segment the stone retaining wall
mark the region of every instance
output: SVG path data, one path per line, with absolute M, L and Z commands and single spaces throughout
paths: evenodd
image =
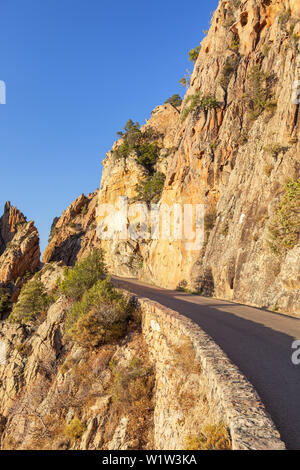
M 137 298 L 142 314 L 142 328 L 156 371 L 156 403 L 154 420 L 155 424 L 155 449 L 187 449 L 187 438 L 199 435 L 204 424 L 224 423 L 230 431 L 233 450 L 250 449 L 286 449 L 276 428 L 254 388 L 214 341 L 192 321 L 176 312 L 148 299 Z

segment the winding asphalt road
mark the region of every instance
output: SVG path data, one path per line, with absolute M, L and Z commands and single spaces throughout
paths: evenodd
M 120 287 L 126 288 L 139 296 L 148 298 L 179 312 L 196 322 L 203 330 L 207 332 L 244 374 L 257 390 L 280 433 L 288 449 L 300 449 L 300 365 L 293 365 L 291 358 L 293 351 L 291 347 L 293 341 L 300 338 L 300 320 L 295 318 L 239 304 L 184 293 L 155 287 L 136 280 L 113 277 L 113 282 Z

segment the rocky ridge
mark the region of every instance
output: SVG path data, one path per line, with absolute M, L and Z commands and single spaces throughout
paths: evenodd
M 96 234 L 96 214 L 95 214 L 97 202 L 98 192 L 94 192 L 86 196 L 82 194 L 67 208 L 59 218 L 54 219 L 51 230 L 49 239 L 49 243 L 43 255 L 43 262 L 46 263 L 56 261 L 63 261 L 66 265 L 70 266 L 74 265 L 75 261 L 81 259 L 89 250 L 101 246 Z
M 39 268 L 40 262 L 39 234 L 33 222 L 27 222 L 26 218 L 18 209 L 7 202 L 4 209 L 4 213 L 0 220 L 0 286 L 5 287 L 9 287 L 13 293 L 17 293 L 25 275 L 33 273 Z

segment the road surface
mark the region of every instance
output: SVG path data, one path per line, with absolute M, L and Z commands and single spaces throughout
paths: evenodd
M 196 322 L 203 330 L 207 332 L 244 374 L 257 390 L 280 433 L 288 449 L 300 449 L 300 365 L 293 365 L 291 358 L 293 351 L 291 347 L 293 341 L 300 338 L 300 320 L 295 318 L 243 305 L 155 287 L 136 280 L 113 277 L 113 282 L 140 296 L 148 298 L 179 312 Z

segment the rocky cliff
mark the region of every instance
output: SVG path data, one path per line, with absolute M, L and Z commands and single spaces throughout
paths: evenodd
M 50 307 L 45 321 L 25 326 L 2 323 L 0 330 L 0 340 L 6 344 L 7 363 L 0 366 L 0 449 L 98 449 L 128 449 L 153 448 L 153 407 L 152 398 L 153 374 L 148 357 L 147 347 L 139 331 L 134 329 L 119 343 L 109 344 L 97 349 L 87 349 L 70 342 L 64 333 L 66 313 L 70 307 L 70 302 L 61 298 Z M 117 370 L 122 375 L 120 379 L 130 380 L 127 374 L 131 372 L 146 378 L 150 385 L 145 390 L 127 393 L 126 399 L 121 393 L 126 393 L 126 387 L 114 377 Z
M 64 211 L 62 215 L 54 220 L 52 225 L 49 239 L 49 243 L 43 255 L 43 262 L 63 261 L 66 265 L 71 266 L 85 254 L 92 249 L 100 246 L 99 240 L 96 234 L 96 224 L 95 215 L 98 193 L 96 192 L 86 196 L 82 194 Z
M 107 156 L 103 163 L 104 166 L 98 200 L 99 205 L 110 205 L 115 208 L 118 208 L 119 197 L 127 196 L 129 206 L 134 203 L 138 185 L 142 181 L 147 181 L 152 172 L 165 174 L 167 173 L 168 165 L 173 157 L 174 147 L 173 149 L 179 115 L 179 110 L 169 104 L 156 107 L 152 113 L 151 117 L 141 129 L 141 134 L 146 137 L 147 141 L 158 146 L 157 160 L 154 165 L 153 169 L 139 163 L 137 153 L 134 149 L 124 158 L 119 157 L 117 151 L 123 144 L 123 138 L 114 144 L 112 151 L 108 152 Z M 112 240 L 103 240 L 102 246 L 106 254 L 106 262 L 110 271 L 121 276 L 133 276 L 137 277 L 141 271 L 144 259 L 147 255 L 149 248 L 148 243 L 142 243 L 138 240 L 129 239 L 120 240 L 118 233 L 114 233 Z
M 106 157 L 99 192 L 80 196 L 53 222 L 48 245 L 43 257 L 44 267 L 25 286 L 20 295 L 21 301 L 13 310 L 12 321 L 0 322 L 0 345 L 5 344 L 6 359 L 0 366 L 0 449 L 163 449 L 234 448 L 241 449 L 284 448 L 277 431 L 252 387 L 213 342 L 194 324 L 176 313 L 144 299 L 135 304 L 137 318 L 130 317 L 120 338 L 120 324 L 111 323 L 109 332 L 114 339 L 99 346 L 95 338 L 104 334 L 103 319 L 118 312 L 115 293 L 103 309 L 95 285 L 83 289 L 80 297 L 70 300 L 58 287 L 65 265 L 72 266 L 95 248 L 103 247 L 108 270 L 117 275 L 138 277 L 161 286 L 182 289 L 299 315 L 300 295 L 300 215 L 299 104 L 292 100 L 294 81 L 300 79 L 300 6 L 297 0 L 222 0 L 211 20 L 211 27 L 199 50 L 183 103 L 171 101 L 155 108 L 144 127 L 129 121 Z M 185 240 L 151 239 L 148 220 L 142 237 L 122 239 L 114 226 L 113 238 L 100 241 L 99 230 L 109 231 L 96 207 L 115 208 L 120 197 L 126 197 L 129 210 L 138 202 L 163 205 L 204 204 L 204 246 L 196 251 L 187 250 Z M 0 307 L 7 309 L 7 287 L 17 295 L 27 272 L 34 273 L 39 267 L 39 239 L 36 227 L 8 202 L 0 224 Z M 136 231 L 141 232 L 141 224 L 133 210 L 124 223 L 136 221 Z M 70 336 L 70 315 L 76 313 L 77 331 Z M 85 273 L 80 267 L 76 281 L 79 285 Z M 96 270 L 94 264 L 87 277 L 93 276 Z
M 298 1 L 238 0 L 233 2 L 221 1 L 211 20 L 211 27 L 201 46 L 182 105 L 167 103 L 154 109 L 148 122 L 139 129 L 132 123 L 106 156 L 98 199 L 99 206 L 110 205 L 116 209 L 120 197 L 127 197 L 128 209 L 137 202 L 156 202 L 169 207 L 174 204 L 205 204 L 204 243 L 202 250 L 193 251 L 186 249 L 186 240 L 163 238 L 153 239 L 149 237 L 149 219 L 146 236 L 122 238 L 116 231 L 110 239 L 100 242 L 106 253 L 106 262 L 111 272 L 123 276 L 137 277 L 160 286 L 171 288 L 180 287 L 195 292 L 297 315 L 300 311 L 300 249 L 299 240 L 300 214 L 299 107 L 295 85 L 300 76 L 300 15 Z M 50 243 L 44 255 L 44 261 L 61 260 L 71 265 L 91 248 L 100 244 L 96 231 L 95 211 L 98 197 L 95 193 L 87 197 L 81 195 L 52 226 Z M 137 216 L 133 213 L 129 222 L 135 221 L 138 229 Z M 98 225 L 104 221 L 99 215 Z M 103 232 L 109 228 L 102 226 Z
M 161 106 L 154 110 L 146 126 L 155 128 L 161 139 L 151 138 L 159 144 L 159 159 L 152 170 L 164 173 L 166 177 L 160 200 L 161 204 L 205 204 L 205 241 L 202 251 L 188 251 L 183 240 L 119 240 L 103 241 L 109 267 L 115 274 L 136 276 L 164 287 L 175 288 L 179 286 L 205 294 L 289 313 L 300 314 L 300 266 L 299 225 L 300 186 L 299 133 L 300 126 L 299 107 L 292 98 L 295 93 L 294 82 L 300 78 L 300 7 L 296 0 L 249 0 L 244 1 L 222 1 L 212 18 L 210 30 L 202 43 L 182 106 L 176 110 L 170 105 Z M 130 203 L 134 202 L 138 182 L 149 178 L 149 173 L 135 152 L 116 157 L 115 149 L 123 148 L 124 140 L 123 136 L 106 156 L 98 202 L 114 204 L 118 196 L 127 196 Z

